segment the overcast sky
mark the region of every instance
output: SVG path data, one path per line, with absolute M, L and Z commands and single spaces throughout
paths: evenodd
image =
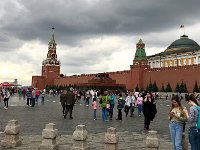
M 21 85 L 31 85 L 31 75 L 41 75 L 41 68 L 42 62 L 46 57 L 48 50 L 48 43 L 52 32 L 51 28 L 55 26 L 55 38 L 57 45 L 57 52 L 58 58 L 61 62 L 61 73 L 68 75 L 87 73 L 94 73 L 112 71 L 128 70 L 133 61 L 136 48 L 136 44 L 141 38 L 146 45 L 146 51 L 147 55 L 152 55 L 163 51 L 175 40 L 180 38 L 184 31 L 180 29 L 180 25 L 184 23 L 186 35 L 200 44 L 200 8 L 200 0 L 1 0 L 0 7 L 0 82 L 7 81 L 11 82 L 16 78 Z

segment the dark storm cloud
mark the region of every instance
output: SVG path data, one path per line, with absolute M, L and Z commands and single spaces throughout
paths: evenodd
M 19 5 L 17 5 L 11 1 L 6 4 L 3 8 L 5 12 L 4 14 L 0 19 L 1 23 L 0 27 L 0 31 L 5 33 L 8 37 L 11 36 L 24 41 L 36 40 L 40 40 L 47 44 L 50 37 L 50 29 L 53 25 L 56 29 L 56 40 L 61 44 L 75 45 L 83 39 L 104 35 L 146 35 L 150 33 L 163 31 L 164 30 L 169 30 L 173 28 L 179 28 L 179 25 L 183 23 L 189 25 L 196 23 L 200 13 L 199 5 L 200 1 L 192 0 L 149 0 L 106 0 L 85 2 L 87 0 L 44 0 L 40 1 L 36 0 L 19 0 Z M 1 43 L 5 41 L 2 39 Z
M 113 51 L 111 50 L 107 50 L 99 52 L 101 51 L 99 50 L 94 51 L 88 50 L 90 51 L 79 52 L 81 51 L 76 51 L 76 53 L 72 52 L 67 52 L 66 50 L 66 54 L 62 56 L 62 61 L 61 59 L 62 65 L 63 66 L 73 66 L 82 68 L 80 67 L 84 66 L 93 66 L 102 62 L 109 60 L 111 55 Z

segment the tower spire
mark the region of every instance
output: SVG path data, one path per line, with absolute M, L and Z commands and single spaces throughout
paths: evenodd
M 53 26 L 52 29 L 52 39 L 50 40 L 55 41 L 54 36 L 54 32 L 55 28 Z
M 53 26 L 52 28 L 52 34 L 48 45 L 48 49 L 47 58 L 43 61 L 43 65 L 60 65 L 60 61 L 57 60 L 56 47 L 57 43 L 56 45 L 54 32 L 55 28 Z
M 55 37 L 54 32 L 55 28 L 53 26 L 52 29 L 52 33 L 51 38 L 49 42 L 49 45 L 56 45 L 55 41 Z

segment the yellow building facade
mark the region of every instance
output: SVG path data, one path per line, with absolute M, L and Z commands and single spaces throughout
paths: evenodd
M 175 41 L 163 52 L 150 56 L 147 57 L 148 63 L 151 68 L 171 67 L 180 66 L 192 65 L 196 64 L 200 64 L 200 46 L 194 40 L 190 39 L 189 39 L 187 35 L 182 35 L 179 39 Z

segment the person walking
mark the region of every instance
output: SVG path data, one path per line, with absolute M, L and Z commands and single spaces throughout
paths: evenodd
M 111 92 L 110 95 L 110 112 L 109 110 L 110 114 L 109 112 L 110 120 L 112 120 L 113 116 L 113 111 L 115 103 L 115 96 L 114 92 Z
M 30 88 L 28 88 L 26 92 L 24 93 L 26 93 L 27 101 L 27 106 L 31 106 L 32 96 L 32 92 Z
M 109 98 L 108 93 L 107 91 L 104 91 L 102 96 L 100 98 L 102 102 L 101 101 L 102 113 L 102 117 L 103 121 L 108 121 L 107 118 L 107 104 L 110 100 L 110 96 Z
M 190 145 L 191 145 L 191 150 L 200 150 L 200 136 L 197 126 L 196 127 L 198 120 L 198 111 L 196 107 L 199 107 L 200 108 L 196 98 L 194 94 L 191 94 L 186 100 L 189 105 L 190 105 L 189 114 L 187 114 L 189 126 L 188 136 Z
M 146 97 L 143 102 L 143 106 L 144 122 L 144 130 L 147 131 L 149 130 L 150 122 L 154 120 L 152 119 L 154 119 L 157 112 L 156 105 L 153 97 L 150 92 L 147 92 Z
M 34 88 L 32 88 L 32 96 L 31 103 L 31 107 L 34 107 L 35 105 L 36 92 Z
M 96 120 L 97 120 L 96 113 L 97 109 L 97 105 L 96 98 L 94 96 L 92 104 L 93 110 L 93 119 Z
M 132 102 L 130 104 L 130 117 L 133 117 L 134 115 L 134 108 L 136 104 L 134 103 L 136 103 L 136 99 L 132 91 L 130 94 Z
M 181 150 L 183 149 L 182 144 L 182 138 L 184 122 L 187 121 L 187 109 L 181 105 L 180 101 L 178 96 L 177 95 L 172 97 L 172 104 L 170 109 L 168 118 L 170 119 L 169 127 L 172 141 L 174 149 L 175 150 Z
M 69 117 L 71 119 L 73 119 L 72 115 L 73 107 L 75 103 L 75 97 L 72 91 L 72 90 L 69 89 L 64 97 L 66 101 L 65 104 L 66 102 L 66 106 L 64 118 L 66 118 L 66 117 L 69 111 L 70 114 Z
M 5 90 L 4 98 L 4 102 L 5 106 L 4 109 L 8 109 L 8 102 L 10 97 L 10 93 L 8 89 Z
M 60 99 L 60 101 L 62 108 L 63 117 L 66 118 L 65 112 L 66 108 L 66 95 L 67 91 L 65 89 L 62 94 L 61 92 Z
M 40 90 L 38 89 L 36 89 L 35 92 L 35 102 L 38 103 L 38 99 L 40 94 Z
M 122 97 L 122 94 L 119 94 L 118 102 L 117 106 L 118 112 L 118 118 L 115 120 L 122 120 L 122 110 L 124 107 L 124 101 Z
M 46 90 L 44 88 L 41 94 L 42 101 L 41 102 L 43 105 L 44 103 L 46 92 Z
M 87 91 L 86 92 L 86 101 L 85 101 L 87 108 L 89 106 L 90 96 L 91 98 L 90 90 L 89 90 Z
M 141 116 L 142 109 L 143 105 L 143 96 L 142 98 L 141 94 L 139 94 L 136 102 L 138 107 L 138 115 Z
M 126 118 L 128 115 L 129 111 L 132 104 L 132 96 L 131 98 L 130 94 L 129 92 L 125 100 L 125 106 L 124 110 L 125 108 Z

